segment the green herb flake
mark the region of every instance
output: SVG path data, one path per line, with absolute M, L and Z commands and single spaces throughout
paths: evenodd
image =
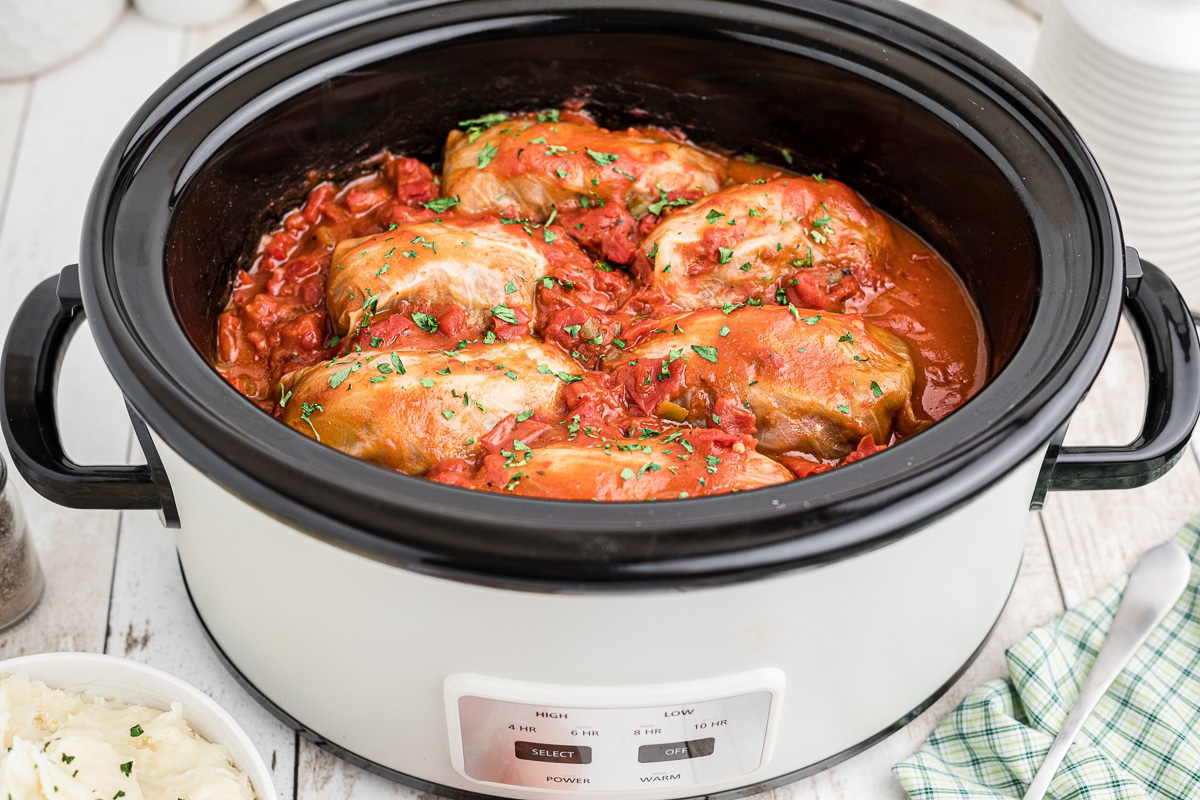
M 353 370 L 352 367 L 347 367 L 337 371 L 329 377 L 328 384 L 331 388 L 336 389 L 348 378 Z
M 406 373 L 405 367 L 397 353 L 393 352 L 390 355 L 390 360 L 393 367 L 397 373 L 402 375 Z
M 874 397 L 882 397 L 883 392 L 879 384 L 875 381 L 871 381 L 870 386 L 871 391 Z
M 724 324 L 719 331 L 719 335 L 722 337 L 726 337 L 730 332 L 730 328 Z
M 620 476 L 623 480 L 627 481 L 635 479 L 637 476 L 631 468 L 626 467 L 621 471 Z
M 691 345 L 691 349 L 702 358 L 712 363 L 717 363 L 718 357 L 718 351 L 716 347 L 701 345 Z M 728 331 L 727 327 L 725 330 Z
M 838 342 L 843 342 L 853 344 L 854 340 L 853 336 L 851 332 L 846 332 L 843 336 L 839 337 Z
M 827 186 L 827 182 L 822 173 L 815 173 L 811 176 L 820 183 Z
M 792 165 L 794 162 L 794 157 L 789 149 L 784 148 L 780 151 L 785 161 L 788 165 Z
M 433 333 L 437 331 L 439 326 L 436 318 L 423 312 L 415 311 L 411 313 L 412 321 L 420 328 L 428 332 Z
M 71 764 L 75 758 L 74 756 L 63 753 L 61 756 L 62 763 Z M 133 735 L 132 732 L 131 730 L 131 735 Z
M 490 310 L 493 317 L 509 324 L 515 325 L 520 323 L 514 310 L 504 305 L 497 305 Z
M 534 414 L 533 410 L 530 410 L 519 413 L 516 417 L 516 420 L 518 423 L 523 422 L 531 418 Z
M 444 213 L 454 206 L 460 204 L 460 199 L 456 196 L 451 197 L 437 198 L 426 203 L 421 204 L 423 207 L 436 213 Z
M 594 151 L 589 148 L 585 147 L 585 152 L 598 164 L 602 166 L 610 165 L 618 160 L 618 155 L 614 154 L 598 152 Z
M 455 414 L 455 412 L 451 410 L 442 410 L 441 413 L 442 415 L 447 421 L 453 418 Z
M 419 379 L 420 385 L 425 388 L 432 388 L 436 382 L 432 379 L 427 377 Z
M 710 224 L 714 224 L 718 220 L 724 217 L 726 215 L 716 209 L 711 209 L 705 216 L 706 221 Z
M 740 270 L 744 272 L 748 272 L 752 266 L 750 262 L 746 262 L 739 267 Z
M 132 738 L 140 737 L 144 732 L 143 728 L 139 725 L 135 725 L 130 729 L 129 733 Z M 64 758 L 65 763 L 71 763 L 65 757 Z
M 719 264 L 725 264 L 731 261 L 734 249 L 730 248 L 719 247 Z
M 119 767 L 122 773 L 126 776 L 130 776 L 132 771 L 133 765 L 133 761 L 127 761 L 129 762 L 122 763 Z
M 817 315 L 810 317 L 804 317 L 800 319 L 804 322 L 809 325 L 813 325 L 818 323 L 822 319 L 821 315 Z
M 559 179 L 565 179 L 568 173 L 563 169 L 560 168 L 555 170 L 555 173 Z
M 482 170 L 487 167 L 497 153 L 499 149 L 489 143 L 485 143 L 477 158 L 477 169 Z
M 517 291 L 517 287 L 514 281 L 506 281 L 504 289 L 506 294 L 510 294 Z

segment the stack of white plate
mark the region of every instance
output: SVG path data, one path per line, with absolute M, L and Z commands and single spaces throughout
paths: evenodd
M 1032 72 L 1032 76 L 1074 124 L 1096 158 L 1115 197 L 1127 244 L 1137 248 L 1142 256 L 1167 270 L 1194 308 L 1200 308 L 1200 0 L 1048 0 Z

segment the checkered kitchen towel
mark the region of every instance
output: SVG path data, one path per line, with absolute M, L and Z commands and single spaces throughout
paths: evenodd
M 904 789 L 915 800 L 939 800 L 1021 798 L 1078 695 L 1108 630 L 1123 592 L 1124 578 L 1094 597 L 1031 634 L 1007 651 L 1009 678 L 990 681 L 974 689 L 913 756 L 892 768 Z M 1057 800 L 1128 800 L 1145 798 L 1200 799 L 1200 569 L 1195 568 L 1184 595 L 1131 661 L 1092 714 L 1051 783 L 1047 797 Z M 1200 516 L 1184 527 L 1175 540 L 1187 550 L 1194 565 L 1200 565 Z

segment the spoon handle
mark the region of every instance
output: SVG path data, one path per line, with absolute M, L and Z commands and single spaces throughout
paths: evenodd
M 1155 629 L 1181 596 L 1190 579 L 1191 563 L 1183 549 L 1170 541 L 1151 549 L 1140 560 L 1131 574 L 1109 631 L 1079 696 L 1022 800 L 1042 800 L 1057 769 L 1085 722 L 1109 688 L 1149 635 Z

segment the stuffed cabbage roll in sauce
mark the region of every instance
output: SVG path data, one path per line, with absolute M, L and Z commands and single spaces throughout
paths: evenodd
M 737 491 L 746 491 L 786 482 L 794 477 L 786 467 L 755 451 L 753 438 L 717 430 L 678 430 L 656 436 L 586 436 L 581 434 L 540 444 L 537 432 L 501 437 L 490 446 L 480 469 L 472 474 L 449 471 L 432 475 L 433 480 L 477 489 L 550 499 L 616 501 L 681 499 Z
M 595 251 L 595 256 L 626 265 L 635 258 L 640 235 L 637 219 L 677 203 L 691 202 L 722 188 L 727 176 L 724 159 L 714 156 L 665 131 L 651 128 L 611 131 L 576 113 L 485 117 L 466 131 L 452 131 L 446 141 L 442 181 L 444 194 L 458 199 L 465 212 L 501 212 L 508 218 L 523 218 L 537 223 L 557 218 L 569 235 Z
M 425 315 L 432 308 L 449 305 L 462 310 L 467 328 L 481 330 L 488 328 L 493 318 L 527 328 L 533 317 L 533 300 L 537 279 L 561 264 L 580 263 L 590 266 L 590 261 L 559 229 L 547 227 L 535 236 L 518 225 L 505 225 L 496 217 L 475 218 L 446 215 L 444 219 L 398 226 L 383 232 L 339 242 L 334 249 L 327 287 L 327 306 L 335 331 L 343 336 L 361 327 L 365 319 L 399 308 Z
M 397 351 L 365 350 L 290 374 L 283 379 L 283 422 L 297 430 L 343 452 L 404 472 L 419 476 L 438 462 L 468 452 L 505 417 L 540 411 L 554 416 L 564 411 L 559 392 L 564 384 L 578 379 L 579 368 L 558 350 L 529 339 L 518 342 L 468 345 L 456 350 Z
M 894 431 L 913 432 L 915 424 L 911 403 L 915 374 L 909 346 L 900 338 L 865 321 L 862 317 L 776 306 L 746 307 L 729 311 L 709 309 L 666 317 L 653 323 L 656 328 L 609 362 L 623 383 L 629 401 L 645 413 L 663 415 L 696 424 L 757 435 L 761 452 L 777 454 L 799 451 L 824 459 L 845 458 L 867 436 L 877 445 L 888 445 Z
M 885 268 L 895 248 L 888 223 L 845 185 L 831 180 L 795 176 L 726 188 L 693 205 L 676 210 L 653 229 L 642 243 L 653 268 L 644 278 L 682 309 L 696 309 L 743 302 L 752 297 L 775 297 L 779 288 L 796 307 L 844 311 L 848 302 L 863 300 L 886 287 Z
M 238 390 L 304 436 L 390 469 L 469 489 L 540 498 L 588 501 L 668 500 L 758 489 L 836 468 L 891 446 L 957 409 L 983 386 L 989 361 L 983 325 L 962 283 L 931 249 L 839 181 L 697 146 L 677 129 L 604 127 L 577 107 L 529 113 L 496 114 L 465 120 L 447 135 L 439 176 L 418 160 L 384 153 L 345 184 L 324 180 L 261 241 L 254 268 L 241 271 L 217 328 L 217 368 Z

